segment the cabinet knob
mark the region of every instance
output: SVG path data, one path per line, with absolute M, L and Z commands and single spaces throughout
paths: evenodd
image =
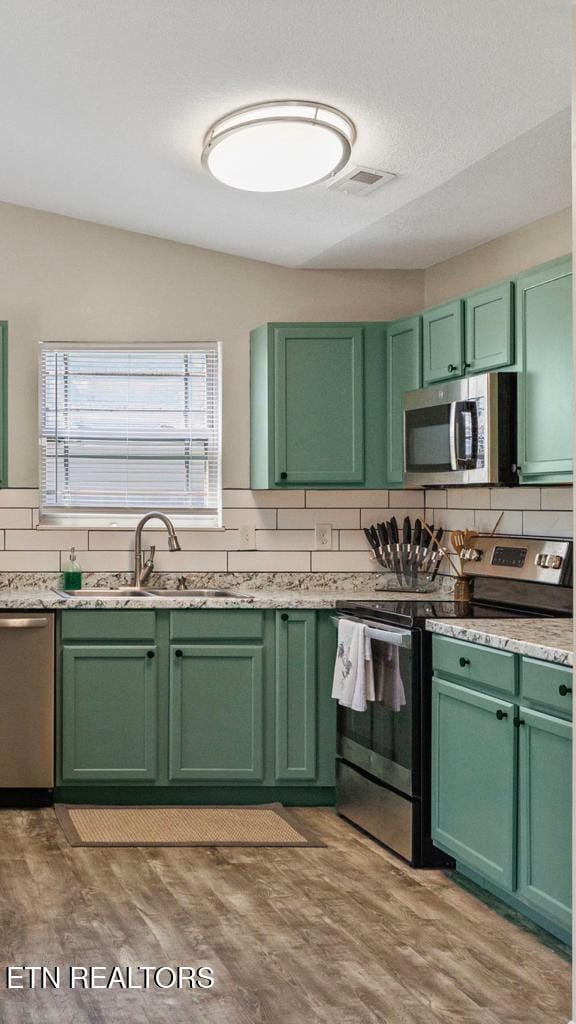
M 464 657 L 460 657 L 459 659 L 459 663 L 461 667 L 465 667 L 469 665 L 470 665 L 470 659 Z
M 455 364 L 449 363 L 447 367 L 448 372 L 452 372 L 456 371 L 457 367 Z
M 513 719 L 513 723 L 516 728 L 518 728 L 525 725 L 525 721 L 519 718 L 520 717 L 516 717 Z
M 281 616 L 282 621 L 288 621 L 289 617 L 290 616 L 286 613 L 282 613 Z
M 178 649 L 175 651 L 175 655 L 177 658 L 181 658 L 183 655 L 183 654 L 182 650 Z
M 280 478 L 284 480 L 287 479 L 288 475 L 287 472 L 281 472 L 280 474 Z
M 559 693 L 561 696 L 565 696 L 572 693 L 572 688 L 567 687 L 563 684 L 562 683 L 559 687 Z
M 150 650 L 151 651 L 147 651 L 147 658 L 151 659 L 155 657 L 155 652 Z
M 465 370 L 472 367 L 472 364 L 468 362 L 465 362 L 463 365 L 463 370 Z
M 508 718 L 508 714 L 500 709 L 499 708 L 496 712 L 496 716 L 499 721 Z

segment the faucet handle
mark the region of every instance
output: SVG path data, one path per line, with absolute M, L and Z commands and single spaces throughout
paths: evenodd
M 148 552 L 148 561 L 153 562 L 153 560 L 155 556 L 156 551 L 156 547 L 152 544 Z

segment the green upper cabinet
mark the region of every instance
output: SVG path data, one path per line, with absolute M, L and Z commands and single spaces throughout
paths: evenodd
M 572 425 L 573 403 L 572 366 L 572 280 L 571 259 L 567 257 L 520 276 L 516 282 L 517 304 L 517 329 L 520 369 L 518 385 L 518 461 L 522 483 L 566 483 L 572 480 Z
M 511 703 L 435 678 L 433 684 L 432 773 L 432 838 L 440 847 L 483 876 L 509 891 L 513 890 L 515 879 L 515 732 L 513 722 L 514 707 Z
M 518 895 L 535 909 L 568 931 L 571 925 L 571 809 L 572 731 L 571 723 L 522 707 L 519 711 L 519 840 Z
M 423 325 L 423 381 L 424 385 L 462 376 L 464 371 L 464 301 L 459 299 L 424 312 L 422 319 Z
M 382 443 L 386 421 L 381 385 L 385 377 L 385 325 L 353 324 L 266 324 L 251 333 L 251 487 L 256 488 L 295 487 L 383 487 L 385 470 Z
M 496 286 L 483 289 L 466 297 L 465 302 L 466 315 L 465 338 L 465 371 L 469 374 L 491 371 L 511 364 L 514 360 L 514 319 L 513 301 L 514 287 L 512 282 L 508 281 Z
M 155 646 L 120 644 L 107 647 L 84 645 L 64 647 L 62 665 L 62 781 L 68 781 L 151 781 L 157 777 L 157 659 Z
M 264 691 L 263 647 L 259 645 L 216 643 L 209 645 L 190 645 L 172 648 L 170 682 L 169 765 L 170 779 L 218 780 L 262 782 L 263 777 L 263 753 L 264 731 L 263 715 Z
M 388 326 L 386 334 L 386 409 L 387 417 L 386 470 L 386 485 L 391 488 L 403 486 L 404 455 L 403 450 L 403 416 L 402 397 L 405 392 L 419 388 L 422 382 L 422 317 L 416 316 L 398 321 Z

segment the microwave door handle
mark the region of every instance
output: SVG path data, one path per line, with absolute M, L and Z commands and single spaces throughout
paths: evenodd
M 474 458 L 474 453 L 477 448 L 475 433 L 477 433 L 477 427 L 475 428 L 475 420 L 470 410 L 462 410 L 462 417 L 464 424 L 464 428 L 465 448 L 463 458 L 467 463 Z
M 450 463 L 450 467 L 453 472 L 459 469 L 458 461 L 457 440 L 457 425 L 458 403 L 453 401 L 450 405 L 449 430 L 449 441 Z

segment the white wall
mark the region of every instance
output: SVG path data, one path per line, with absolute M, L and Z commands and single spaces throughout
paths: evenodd
M 37 343 L 41 340 L 222 340 L 224 355 L 224 485 L 232 488 L 249 486 L 249 330 L 266 320 L 388 320 L 420 308 L 423 303 L 423 273 L 419 271 L 378 271 L 292 270 L 7 204 L 0 204 L 0 318 L 9 321 L 9 484 L 13 487 L 37 487 Z

